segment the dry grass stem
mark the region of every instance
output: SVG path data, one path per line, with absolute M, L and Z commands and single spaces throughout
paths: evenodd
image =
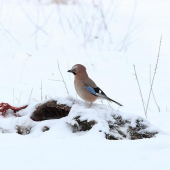
M 154 101 L 157 107 L 159 112 L 160 112 L 160 108 L 157 103 L 153 90 L 153 87 L 152 89 L 152 93 Z M 150 87 L 151 85 L 151 64 L 150 66 Z
M 140 94 L 142 101 L 144 111 L 145 113 L 145 107 L 143 98 L 142 93 L 140 86 L 140 84 L 138 80 L 137 73 L 135 67 L 135 65 L 133 65 L 134 67 L 135 74 L 134 74 L 136 78 L 138 85 Z
M 147 111 L 149 104 L 150 97 L 152 90 L 155 77 L 158 64 L 159 60 L 160 52 L 162 37 L 162 35 L 161 35 L 159 47 L 157 59 L 156 63 L 155 68 L 154 74 L 152 79 L 151 86 L 150 90 L 147 104 L 145 112 L 146 117 L 147 115 Z
M 28 102 L 31 100 L 32 93 L 33 91 L 33 87 L 30 94 L 30 96 Z
M 59 71 L 61 76 L 66 89 L 68 96 L 69 94 L 65 81 L 64 78 L 60 69 L 58 60 L 57 59 L 58 67 Z

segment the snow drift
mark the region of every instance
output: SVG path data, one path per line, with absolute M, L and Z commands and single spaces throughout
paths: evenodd
M 34 133 L 38 131 L 44 132 L 57 127 L 61 127 L 71 134 L 74 133 L 77 135 L 82 135 L 85 133 L 89 133 L 102 134 L 103 137 L 110 140 L 117 140 L 128 139 L 133 140 L 137 139 L 150 138 L 154 137 L 158 134 L 163 132 L 151 124 L 145 119 L 137 115 L 129 114 L 114 110 L 108 106 L 99 104 L 93 104 L 91 108 L 88 108 L 88 103 L 86 103 L 76 99 L 68 97 L 69 98 L 58 98 L 42 102 L 35 102 L 30 103 L 26 109 L 21 110 L 17 113 L 21 117 L 16 117 L 13 115 L 11 110 L 8 110 L 7 117 L 0 117 L 0 128 L 2 133 L 10 133 L 27 134 Z M 56 128 L 55 133 L 58 133 Z M 36 120 L 40 122 L 36 122 Z M 46 121 L 39 121 L 44 120 Z

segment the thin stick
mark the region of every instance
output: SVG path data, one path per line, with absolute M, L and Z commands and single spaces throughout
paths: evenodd
M 150 90 L 147 104 L 145 114 L 147 118 L 147 111 L 149 103 L 151 92 L 153 87 L 153 83 L 155 78 L 157 68 L 159 59 L 160 52 L 162 37 L 162 35 L 161 35 L 159 47 L 158 53 L 157 60 L 155 68 L 155 70 L 152 81 Z
M 46 35 L 48 35 L 48 33 L 34 22 L 27 12 L 25 11 L 20 2 L 18 2 L 18 3 L 20 7 L 20 8 L 27 18 L 37 29 L 41 31 Z
M 43 100 L 42 93 L 42 79 L 41 82 L 41 102 Z
M 58 81 L 63 82 L 63 80 L 59 80 L 49 79 L 48 80 L 54 81 Z
M 30 101 L 32 95 L 33 87 L 30 94 L 30 96 L 28 102 Z
M 16 96 L 16 99 L 20 105 L 20 103 L 19 101 Z
M 1 28 L 2 27 L 4 32 L 8 34 L 18 45 L 22 45 L 21 44 L 10 32 L 11 31 L 9 31 L 5 28 L 1 22 L 0 23 Z
M 135 65 L 133 65 L 134 67 L 135 74 L 134 74 L 136 78 L 138 85 L 140 93 L 140 94 L 142 101 L 144 112 L 145 112 L 144 100 L 143 99 L 142 93 L 138 79 L 135 67 Z
M 20 105 L 21 94 L 22 96 L 22 90 L 20 93 L 19 100 L 16 96 L 16 99 Z
M 14 103 L 14 87 L 13 89 L 13 105 Z
M 21 94 L 22 96 L 22 91 L 20 93 L 19 102 L 20 104 Z
M 159 107 L 155 98 L 154 91 L 153 93 L 153 89 L 152 87 L 152 92 L 153 98 L 157 107 L 159 112 L 160 112 L 160 107 Z M 150 87 L 151 85 L 151 64 L 150 66 Z
M 34 98 L 32 98 L 33 100 L 37 101 L 39 101 Z
M 24 64 L 23 65 L 20 76 L 20 84 L 21 82 L 24 70 L 28 61 L 30 57 L 29 55 L 26 59 Z
M 39 50 L 38 45 L 38 28 L 36 26 L 35 37 L 35 46 L 37 50 Z M 38 25 L 39 21 L 39 7 L 38 5 L 37 16 L 37 24 L 35 25 Z
M 58 67 L 59 71 L 62 78 L 64 84 L 67 92 L 69 96 L 69 93 L 65 82 L 62 74 L 60 69 L 58 60 L 57 59 Z
M 39 26 L 39 28 L 43 29 L 44 25 L 45 27 L 46 25 L 51 18 L 51 17 L 54 12 L 54 11 L 53 9 L 45 21 L 42 25 L 43 26 Z M 34 35 L 35 35 L 37 31 L 37 30 L 33 33 L 31 34 Z

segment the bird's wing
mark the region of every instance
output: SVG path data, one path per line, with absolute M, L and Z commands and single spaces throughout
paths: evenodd
M 92 87 L 85 86 L 85 89 L 90 93 L 93 95 L 97 96 L 95 89 Z
M 99 87 L 93 87 L 85 86 L 85 89 L 90 93 L 93 95 L 97 96 L 110 101 L 110 102 L 114 102 L 120 106 L 124 106 L 123 105 L 113 100 L 108 97 L 107 96 Z
M 96 96 L 104 98 L 107 98 L 106 94 L 98 87 L 95 87 L 85 86 L 85 89 L 90 93 Z

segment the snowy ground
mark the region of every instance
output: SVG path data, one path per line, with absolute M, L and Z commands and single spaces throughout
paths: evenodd
M 40 4 L 33 0 L 28 1 L 20 0 L 0 0 L 0 102 L 7 102 L 13 105 L 23 105 L 29 101 L 51 98 L 58 96 L 63 97 L 67 96 L 66 90 L 62 82 L 49 80 L 61 80 L 61 76 L 57 65 L 57 60 L 71 96 L 77 97 L 73 85 L 73 76 L 67 73 L 67 70 L 71 68 L 74 64 L 80 63 L 85 65 L 90 76 L 105 93 L 110 97 L 124 105 L 121 109 L 114 104 L 110 104 L 114 109 L 127 113 L 133 113 L 144 117 L 144 113 L 138 87 L 134 75 L 133 65 L 135 64 L 145 103 L 147 103 L 150 87 L 150 64 L 151 66 L 151 77 L 153 75 L 158 52 L 160 38 L 162 34 L 161 52 L 153 88 L 156 100 L 160 108 L 160 113 L 155 103 L 152 96 L 149 104 L 148 119 L 152 124 L 160 128 L 165 132 L 170 133 L 170 110 L 169 102 L 170 98 L 169 89 L 170 78 L 169 57 L 170 53 L 169 49 L 170 39 L 169 32 L 170 26 L 169 19 L 170 15 L 169 6 L 170 4 L 168 0 L 137 0 L 119 0 L 93 1 L 95 4 L 88 0 L 79 1 L 75 4 L 59 5 L 48 3 L 44 0 Z M 103 136 L 98 134 L 90 132 L 80 136 L 73 134 L 67 133 L 67 129 L 62 123 L 63 119 L 59 120 L 54 120 L 56 126 L 49 131 L 41 134 L 38 129 L 32 134 L 22 136 L 12 133 L 0 134 L 0 170 L 23 169 L 59 169 L 63 170 L 70 169 L 125 169 L 170 170 L 170 137 L 167 135 L 161 135 L 151 139 L 131 141 L 126 140 L 120 141 L 111 141 L 105 140 Z M 0 117 L 1 126 L 13 124 L 18 119 Z M 25 123 L 31 123 L 26 118 Z M 41 81 L 42 83 L 42 97 L 41 94 Z M 106 101 L 104 105 L 108 105 Z
M 33 102 L 24 110 L 17 113 L 24 116 L 16 118 L 11 116 L 7 118 L 0 118 L 0 126 L 7 131 L 1 134 L 0 156 L 1 160 L 0 167 L 2 170 L 15 169 L 51 169 L 49 170 L 58 169 L 91 169 L 89 170 L 98 169 L 126 169 L 152 169 L 156 170 L 163 169 L 168 170 L 170 166 L 169 158 L 170 154 L 170 138 L 168 134 L 153 126 L 147 123 L 152 131 L 158 131 L 159 133 L 155 138 L 138 140 L 121 140 L 117 141 L 111 140 L 106 140 L 104 133 L 108 133 L 108 126 L 105 120 L 110 120 L 110 116 L 112 113 L 112 109 L 103 105 L 94 104 L 90 110 L 87 105 L 80 101 L 75 100 L 74 105 L 70 99 L 62 98 L 57 98 L 59 103 L 66 103 L 73 106 L 68 117 L 56 120 L 49 120 L 38 122 L 32 121 L 29 117 L 37 103 L 38 102 Z M 94 120 L 98 122 L 90 131 L 73 133 L 71 126 L 69 125 L 74 123 L 72 118 L 76 117 L 76 116 L 80 115 L 82 120 Z M 31 127 L 31 133 L 27 135 L 19 135 L 15 133 L 15 125 L 29 127 Z M 136 115 L 119 112 L 113 110 L 114 114 L 120 114 L 122 117 L 127 118 L 133 122 L 138 116 Z M 50 127 L 50 130 L 45 132 L 41 132 L 44 126 Z

